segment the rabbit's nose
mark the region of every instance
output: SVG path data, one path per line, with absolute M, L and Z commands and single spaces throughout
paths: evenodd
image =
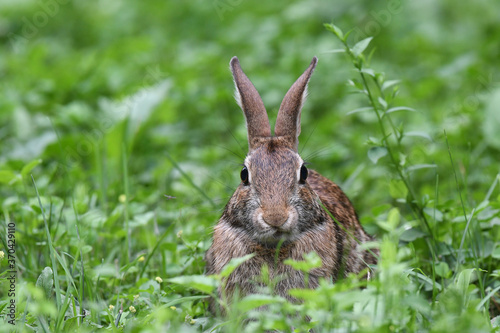
M 266 224 L 267 224 L 273 227 L 278 228 L 284 225 L 288 219 L 289 215 L 287 211 L 277 210 L 272 210 L 268 211 L 264 211 L 262 217 Z

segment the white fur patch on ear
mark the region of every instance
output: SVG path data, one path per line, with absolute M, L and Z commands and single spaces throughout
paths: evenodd
M 304 104 L 308 96 L 308 84 L 307 84 L 302 94 L 300 107 L 301 109 Z
M 233 76 L 233 81 L 235 89 L 233 96 L 234 97 L 236 102 L 241 109 L 242 109 L 243 111 L 241 94 L 236 83 L 236 81 L 234 75 L 233 69 L 231 65 L 234 58 L 233 58 L 230 63 L 229 68 Z
M 250 161 L 250 153 L 245 159 L 244 164 L 247 168 L 248 174 L 248 181 L 251 185 L 252 183 L 252 177 L 251 173 L 249 169 Z
M 304 163 L 304 162 L 300 156 L 300 155 L 297 154 L 297 156 L 299 160 L 299 166 L 297 170 L 297 181 L 300 181 L 300 178 L 301 168 Z
M 239 90 L 237 86 L 235 80 L 234 82 L 235 86 L 235 90 L 233 95 L 235 99 L 235 100 L 239 107 L 243 110 L 242 103 L 241 95 Z

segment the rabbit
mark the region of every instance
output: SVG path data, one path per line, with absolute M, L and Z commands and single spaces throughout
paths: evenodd
M 241 296 L 256 293 L 262 285 L 259 279 L 263 265 L 267 265 L 270 279 L 278 278 L 274 293 L 291 301 L 295 301 L 287 292 L 293 288 L 316 288 L 321 277 L 334 282 L 350 273 L 358 273 L 369 266 L 376 264 L 377 250 L 362 250 L 358 244 L 373 240 L 363 229 L 351 202 L 338 185 L 313 170 L 308 169 L 298 153 L 298 137 L 301 131 L 300 126 L 301 109 L 307 94 L 307 86 L 318 60 L 314 57 L 309 66 L 287 92 L 280 106 L 273 135 L 264 105 L 257 91 L 242 69 L 236 56 L 229 61 L 235 85 L 235 97 L 246 118 L 249 151 L 240 174 L 241 182 L 227 204 L 213 232 L 213 242 L 205 255 L 206 275 L 219 274 L 230 260 L 253 253 L 253 257 L 237 267 L 217 291 L 218 297 L 226 297 L 229 302 L 236 292 Z M 286 259 L 303 260 L 303 255 L 313 251 L 317 252 L 323 264 L 310 272 L 306 285 L 304 273 L 282 263 Z M 213 299 L 208 308 L 215 313 L 218 308 Z

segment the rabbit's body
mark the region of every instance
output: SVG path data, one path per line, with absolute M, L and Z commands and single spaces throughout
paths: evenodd
M 225 291 L 219 290 L 218 294 L 230 298 L 236 289 L 243 295 L 257 292 L 261 283 L 259 279 L 263 265 L 268 265 L 270 280 L 276 279 L 275 293 L 289 299 L 288 290 L 293 288 L 318 287 L 319 278 L 336 279 L 349 273 L 358 273 L 377 260 L 369 252 L 360 250 L 358 244 L 371 240 L 359 223 L 355 210 L 347 197 L 336 184 L 312 170 L 307 170 L 297 150 L 300 127 L 300 110 L 310 76 L 316 64 L 316 58 L 288 92 L 281 105 L 275 129 L 275 135 L 271 136 L 269 124 L 260 96 L 242 71 L 237 58 L 233 58 L 231 65 L 240 103 L 246 117 L 249 137 L 249 151 L 241 174 L 242 182 L 229 201 L 218 223 L 214 228 L 213 243 L 206 254 L 207 274 L 218 274 L 231 259 L 254 253 L 254 257 L 241 264 L 229 277 L 225 284 Z M 303 260 L 303 255 L 315 251 L 322 260 L 322 266 L 311 270 L 306 287 L 304 274 L 283 263 L 285 259 Z M 333 219 L 323 206 L 332 214 Z

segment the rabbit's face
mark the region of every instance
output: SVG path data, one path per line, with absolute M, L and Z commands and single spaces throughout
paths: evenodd
M 307 183 L 307 170 L 301 157 L 291 149 L 280 145 L 281 137 L 266 138 L 266 143 L 251 152 L 245 160 L 245 165 L 242 171 L 242 182 L 235 194 L 238 198 L 240 214 L 239 224 L 251 233 L 253 239 L 261 243 L 269 245 L 276 245 L 280 240 L 291 241 L 297 239 L 310 223 L 311 207 L 317 206 L 316 195 Z
M 300 129 L 300 111 L 306 95 L 306 87 L 317 62 L 317 57 L 313 58 L 307 70 L 299 77 L 286 94 L 280 106 L 275 126 L 274 136 L 272 136 L 268 117 L 263 103 L 257 91 L 242 69 L 237 58 L 233 57 L 230 63 L 236 89 L 235 96 L 245 116 L 247 126 L 249 150 L 241 176 L 242 182 L 226 207 L 224 217 L 235 227 L 243 231 L 259 243 L 267 245 L 276 245 L 281 239 L 287 242 L 296 240 L 306 231 L 326 219 L 316 193 L 312 189 L 307 182 L 307 169 L 297 152 Z

